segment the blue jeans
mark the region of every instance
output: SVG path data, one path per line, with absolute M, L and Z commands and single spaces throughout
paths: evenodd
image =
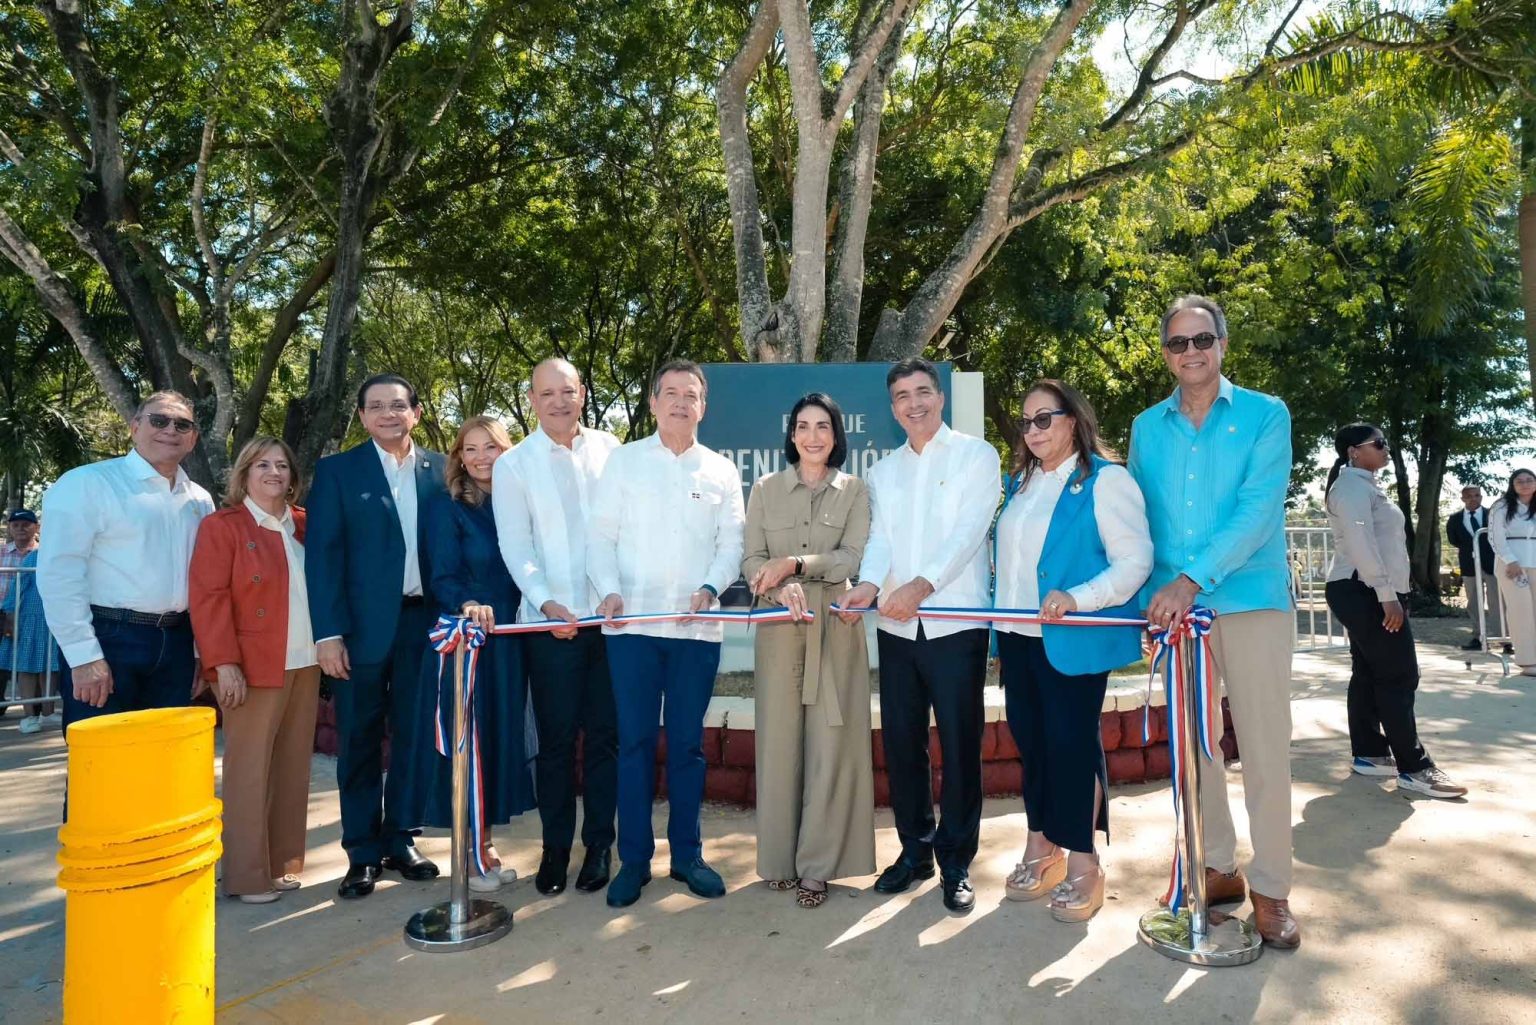
M 702 751 L 703 723 L 719 666 L 721 645 L 717 642 L 635 635 L 608 635 L 606 639 L 617 718 L 618 744 L 618 847 L 621 863 L 648 863 L 656 852 L 652 822 L 658 725 L 664 706 L 667 738 L 666 772 L 670 806 L 668 837 L 673 865 L 686 866 L 702 854 L 700 815 L 707 766 Z
M 93 629 L 113 678 L 113 688 L 104 705 L 98 709 L 75 698 L 71 680 L 60 680 L 63 703 L 63 724 L 66 731 L 72 723 L 102 715 L 156 708 L 188 706 L 191 702 L 195 662 L 190 624 L 169 628 L 113 621 L 94 616 Z

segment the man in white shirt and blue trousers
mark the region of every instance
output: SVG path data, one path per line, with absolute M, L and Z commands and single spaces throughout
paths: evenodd
M 592 589 L 586 567 L 586 514 L 609 456 L 621 445 L 616 436 L 580 423 L 587 393 L 575 368 L 565 359 L 542 361 L 532 372 L 528 397 L 538 417 L 538 428 L 495 462 L 492 496 L 499 550 L 522 594 L 521 619 L 575 621 L 592 613 L 601 596 Z M 617 738 L 613 694 L 604 639 L 598 629 L 570 627 L 525 636 L 524 649 L 539 743 L 534 775 L 544 844 L 534 887 L 544 896 L 565 891 L 576 824 L 576 742 L 581 737 L 583 809 L 581 838 L 586 852 L 575 885 L 580 892 L 597 892 L 609 883 L 617 796 Z
M 736 465 L 698 443 L 695 430 L 704 416 L 707 386 L 699 366 L 680 359 L 663 365 L 654 378 L 649 402 L 658 427 L 655 435 L 620 447 L 609 456 L 588 521 L 587 571 L 597 592 L 605 596 L 595 612 L 609 618 L 626 614 L 701 612 L 715 607 L 719 593 L 737 578 L 743 550 L 744 506 Z M 618 724 L 618 843 L 621 865 L 608 887 L 607 903 L 615 908 L 633 905 L 650 879 L 655 846 L 652 821 L 658 721 L 665 707 L 671 875 L 700 897 L 721 897 L 726 890 L 720 876 L 703 860 L 700 815 L 707 766 L 702 752 L 703 722 L 719 667 L 722 624 L 673 621 L 604 627 Z
M 429 569 L 423 562 L 419 511 L 433 494 L 443 491 L 444 456 L 415 448 L 410 435 L 422 412 L 413 387 L 397 374 L 377 374 L 363 381 L 357 394 L 357 411 L 371 441 L 319 461 L 307 499 L 306 580 L 319 666 L 331 680 L 338 732 L 337 769 L 343 844 L 350 865 L 337 891 L 342 898 L 367 897 L 385 868 L 398 870 L 407 881 L 426 881 L 439 875 L 436 865 L 416 851 L 408 807 L 410 795 L 412 768 L 422 763 L 416 747 L 432 743 L 428 719 L 418 714 L 422 659 L 433 620 Z M 387 726 L 390 740 L 390 772 L 385 777 L 382 758 Z
M 936 367 L 923 359 L 908 359 L 893 365 L 886 378 L 894 416 L 907 435 L 907 443 L 876 463 L 867 477 L 874 511 L 871 534 L 860 568 L 861 582 L 843 598 L 845 607 L 866 609 L 878 599 L 881 727 L 892 809 L 903 853 L 875 882 L 877 892 L 898 893 L 933 875 L 937 860 L 945 907 L 965 915 L 975 906 L 968 868 L 978 849 L 983 797 L 981 761 L 988 631 L 986 623 L 920 621 L 920 607 L 990 608 L 990 567 L 986 538 L 998 504 L 1001 487 L 999 455 L 986 441 L 951 430 L 942 420 L 944 397 Z M 938 822 L 934 818 L 928 750 L 930 707 L 938 730 L 943 768 Z
M 61 688 L 64 726 L 103 714 L 186 705 L 200 689 L 188 609 L 188 570 L 198 525 L 215 508 L 209 492 L 191 480 L 180 464 L 196 445 L 199 434 L 191 401 L 174 391 L 150 394 L 129 422 L 133 448 L 127 455 L 72 469 L 47 490 L 42 503 L 49 534 L 39 551 L 36 581 L 48 626 L 70 668 L 70 686 Z

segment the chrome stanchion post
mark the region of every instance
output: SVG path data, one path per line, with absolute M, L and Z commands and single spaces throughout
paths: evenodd
M 454 651 L 454 721 L 452 755 L 452 826 L 450 900 L 423 909 L 412 916 L 404 928 L 405 943 L 414 949 L 430 952 L 469 950 L 492 943 L 509 933 L 513 927 L 513 916 L 500 902 L 481 898 L 471 899 L 468 884 L 472 855 L 468 845 L 469 813 L 469 774 L 464 669 L 466 639 L 461 635 Z
M 1179 752 L 1182 834 L 1178 839 L 1186 907 L 1177 916 L 1161 906 L 1143 915 L 1137 928 L 1140 941 L 1171 959 L 1207 966 L 1230 966 L 1250 963 L 1262 954 L 1262 941 L 1250 923 L 1208 909 L 1205 879 L 1205 858 L 1200 790 L 1202 755 L 1199 740 L 1198 712 L 1192 687 L 1186 687 L 1180 707 L 1169 706 L 1166 714 L 1179 716 L 1182 738 Z M 1194 645 L 1200 641 L 1189 631 L 1180 640 L 1178 653 L 1186 682 L 1194 679 Z

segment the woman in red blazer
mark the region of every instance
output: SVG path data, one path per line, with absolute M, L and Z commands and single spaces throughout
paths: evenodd
M 243 448 L 230 474 L 225 507 L 202 520 L 190 566 L 190 613 L 202 667 L 223 710 L 224 891 L 246 903 L 260 904 L 278 900 L 281 891 L 297 889 L 304 860 L 307 803 L 320 678 L 303 579 L 305 512 L 289 504 L 299 485 L 293 452 L 279 439 L 263 435 Z

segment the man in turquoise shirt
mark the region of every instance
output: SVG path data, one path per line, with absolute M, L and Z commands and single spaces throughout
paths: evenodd
M 1254 852 L 1248 885 L 1236 864 L 1236 839 L 1222 766 L 1204 766 L 1201 783 L 1209 903 L 1241 903 L 1251 893 L 1255 926 L 1267 944 L 1288 948 L 1298 946 L 1301 932 L 1287 905 L 1292 876 L 1289 688 L 1294 625 L 1284 531 L 1285 501 L 1291 465 L 1290 414 L 1280 399 L 1233 385 L 1220 371 L 1228 342 L 1225 314 L 1213 300 L 1188 295 L 1171 304 L 1161 323 L 1162 354 L 1178 385 L 1170 397 L 1139 414 L 1133 426 L 1128 468 L 1144 493 L 1155 552 L 1154 569 L 1145 591 L 1148 620 L 1167 625 L 1196 602 L 1217 611 L 1210 646 L 1227 695 L 1242 757 L 1244 788 Z

